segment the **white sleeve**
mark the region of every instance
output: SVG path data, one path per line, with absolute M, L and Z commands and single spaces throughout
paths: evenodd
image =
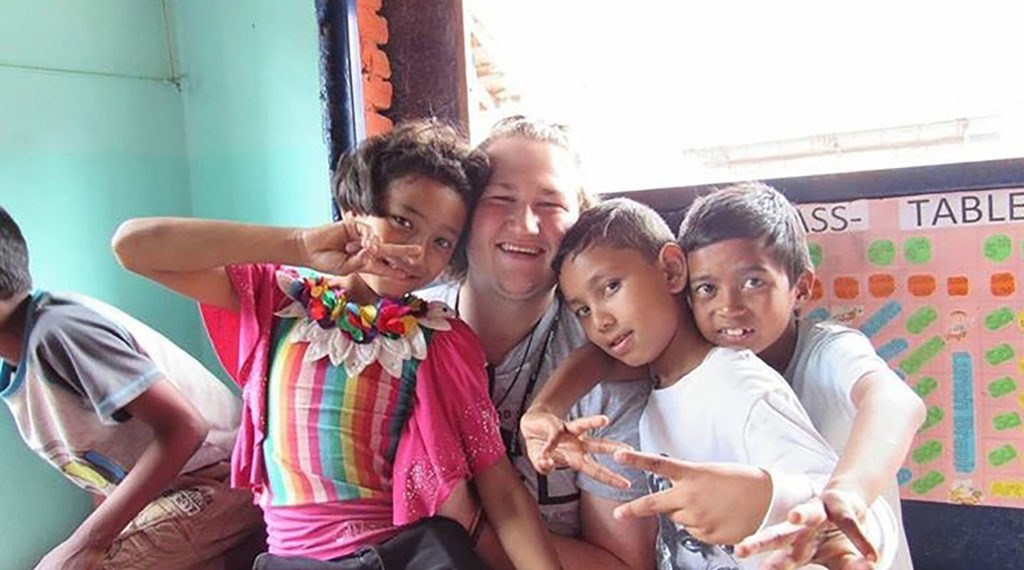
M 901 381 L 884 360 L 879 357 L 868 339 L 858 331 L 850 329 L 831 335 L 812 350 L 808 358 L 804 381 L 805 385 L 814 385 L 812 389 L 818 392 L 834 406 L 842 407 L 851 417 L 856 413 L 852 400 L 852 390 L 856 383 L 865 375 L 872 372 L 880 372 L 892 377 L 895 381 Z
M 769 392 L 756 401 L 751 408 L 744 431 L 744 443 L 748 464 L 763 468 L 770 474 L 773 484 L 771 504 L 761 527 L 783 521 L 793 507 L 819 494 L 831 475 L 837 461 L 834 451 L 814 428 L 793 394 L 778 390 Z

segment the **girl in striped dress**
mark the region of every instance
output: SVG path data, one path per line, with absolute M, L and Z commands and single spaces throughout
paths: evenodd
M 368 140 L 338 162 L 332 186 L 342 221 L 312 229 L 285 229 L 208 220 L 156 218 L 127 221 L 115 237 L 115 250 L 123 265 L 199 301 L 216 354 L 243 391 L 243 420 L 232 458 L 232 483 L 253 489 L 267 524 L 269 553 L 257 562 L 257 568 L 481 568 L 484 564 L 473 551 L 472 534 L 481 517 L 479 504 L 516 568 L 558 568 L 557 556 L 543 529 L 536 506 L 505 457 L 494 408 L 487 392 L 484 354 L 473 332 L 443 304 L 424 302 L 409 293 L 436 279 L 461 252 L 466 223 L 488 175 L 487 157 L 465 145 L 450 128 L 431 122 L 415 122 Z M 482 553 L 486 561 L 500 560 L 502 553 Z

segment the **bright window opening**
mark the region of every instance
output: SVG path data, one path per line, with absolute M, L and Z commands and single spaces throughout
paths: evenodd
M 469 66 L 470 134 L 478 141 L 497 118 L 516 112 L 539 114 L 572 125 L 583 151 L 589 183 L 597 192 L 621 191 L 1024 156 L 1024 74 L 1019 72 L 1022 49 L 1018 10 L 1010 3 L 860 2 L 856 3 L 635 0 L 624 2 L 572 0 L 466 0 L 467 21 L 473 65 Z

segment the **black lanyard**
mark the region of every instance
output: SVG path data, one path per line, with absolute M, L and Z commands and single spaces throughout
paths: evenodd
M 531 373 L 528 381 L 515 418 L 515 427 L 511 440 L 508 444 L 508 457 L 515 457 L 520 451 L 520 445 L 518 435 L 518 423 L 525 413 L 536 385 L 551 342 L 560 323 L 561 311 L 561 299 L 556 297 L 555 301 L 556 305 L 553 320 L 544 338 L 539 357 Z M 496 409 L 501 406 L 518 383 L 522 369 L 529 359 L 534 337 L 539 323 L 532 328 L 522 359 L 516 369 L 514 378 L 500 399 L 494 400 L 496 374 L 494 366 L 487 364 L 488 386 L 488 392 L 491 397 Z M 459 310 L 458 306 L 461 293 L 461 286 L 456 292 L 454 311 L 459 317 Z
M 521 452 L 521 446 L 518 434 L 518 425 L 527 408 L 534 390 L 539 379 L 539 375 L 555 332 L 560 322 L 561 307 L 558 299 L 554 319 L 545 336 L 538 358 L 529 378 L 514 421 L 513 433 L 508 444 L 508 457 L 517 457 Z M 532 345 L 532 336 L 536 328 L 531 333 L 531 342 L 528 342 L 526 355 L 517 368 L 515 378 L 500 401 L 495 404 L 496 409 L 501 404 L 518 382 L 521 369 L 528 359 L 530 343 Z M 492 374 L 489 379 L 493 388 L 494 375 Z

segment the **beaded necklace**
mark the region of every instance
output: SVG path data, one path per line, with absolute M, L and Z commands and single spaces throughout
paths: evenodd
M 423 329 L 438 330 L 451 330 L 449 320 L 455 313 L 443 303 L 425 301 L 411 294 L 398 298 L 381 297 L 375 304 L 361 305 L 351 300 L 349 292 L 341 286 L 331 284 L 326 276 L 302 276 L 283 270 L 277 272 L 278 288 L 293 302 L 274 314 L 279 317 L 294 317 L 300 319 L 289 335 L 289 341 L 310 343 L 303 360 L 313 362 L 327 356 L 334 366 L 343 366 L 350 377 L 357 375 L 367 366 L 377 360 L 391 376 L 400 376 L 404 360 L 411 358 L 423 360 L 426 356 L 427 347 Z

